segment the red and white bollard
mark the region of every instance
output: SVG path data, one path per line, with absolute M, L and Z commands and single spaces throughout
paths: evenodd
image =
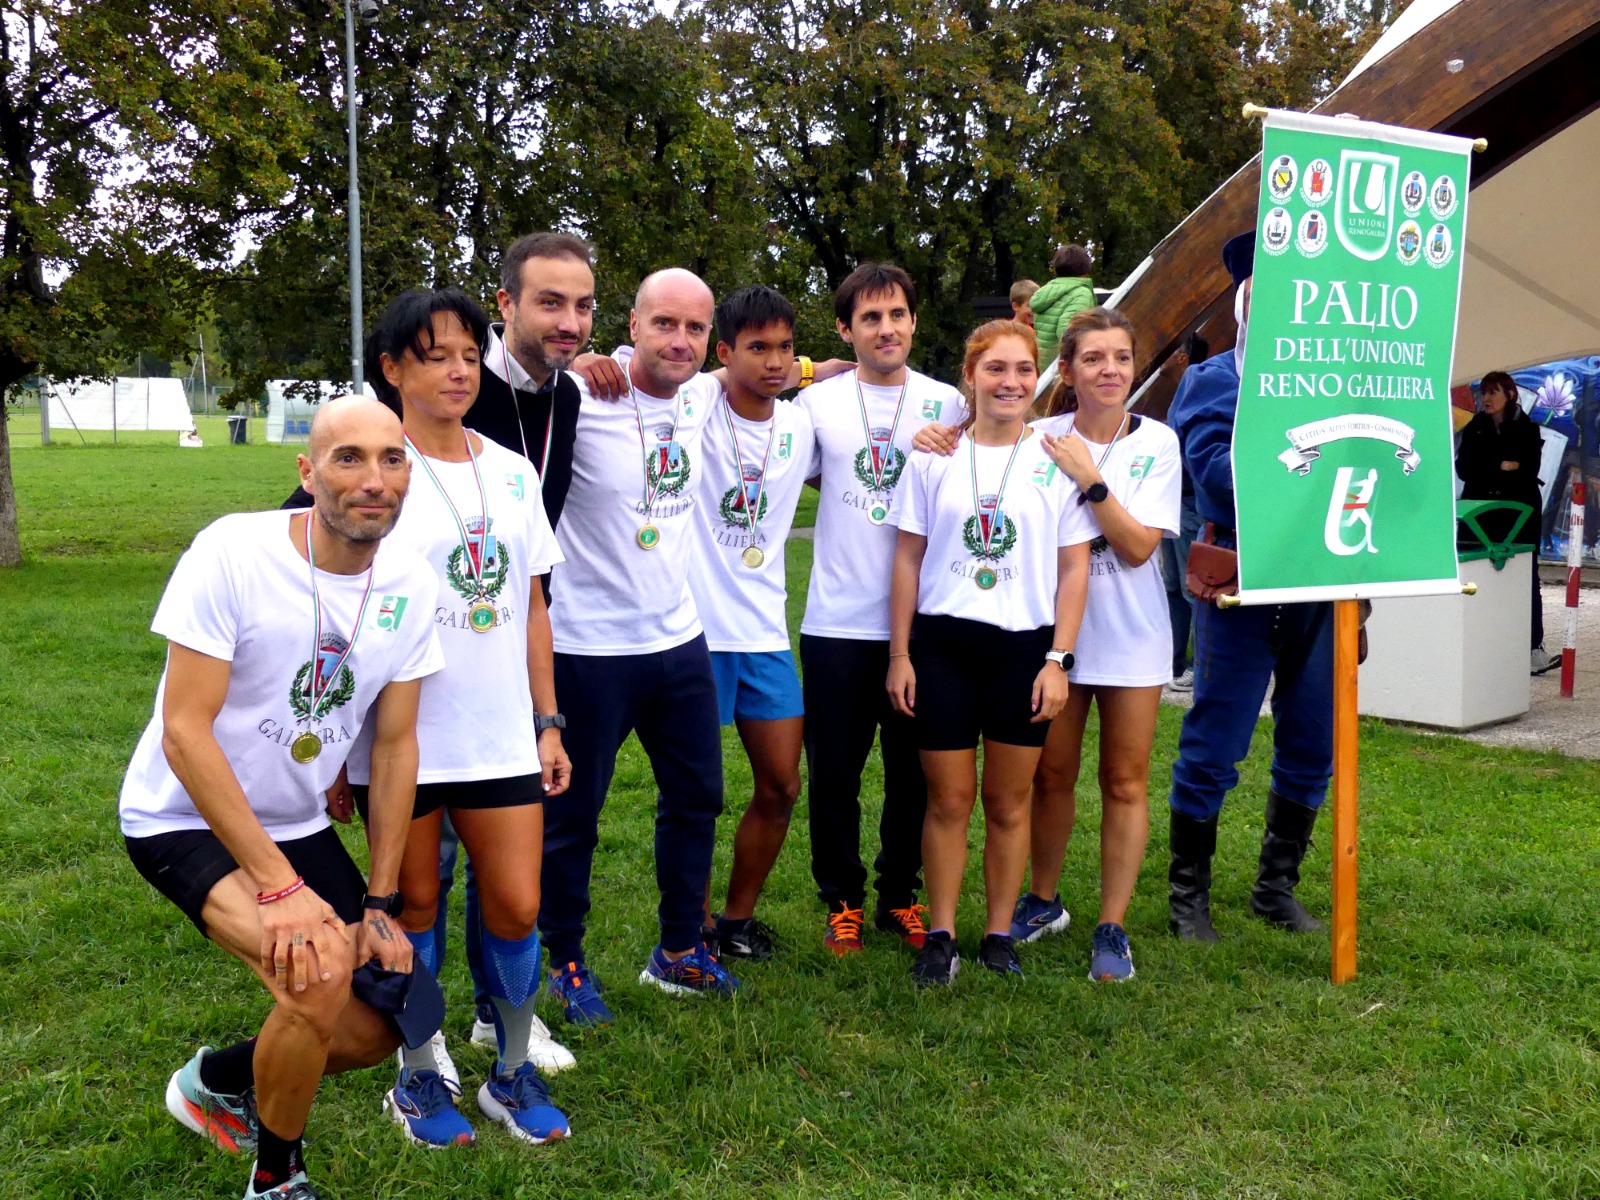
M 1571 496 L 1567 557 L 1566 629 L 1562 658 L 1560 684 L 1562 698 L 1574 699 L 1576 645 L 1578 632 L 1578 610 L 1584 537 L 1585 509 L 1585 483 L 1580 469 L 1574 469 Z

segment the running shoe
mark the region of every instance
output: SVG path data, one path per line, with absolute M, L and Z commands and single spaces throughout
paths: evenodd
M 715 949 L 719 957 L 752 961 L 768 961 L 773 957 L 775 937 L 772 929 L 754 918 L 732 921 L 719 917 L 713 930 L 714 942 L 709 940 L 707 944 Z
M 396 1086 L 387 1093 L 383 1104 L 396 1124 L 400 1125 L 409 1141 L 428 1148 L 443 1148 L 472 1145 L 476 1139 L 471 1125 L 455 1108 L 453 1097 L 461 1095 L 460 1087 L 449 1084 L 436 1070 L 402 1071 Z
M 904 907 L 888 907 L 880 904 L 875 911 L 875 928 L 880 931 L 892 933 L 908 946 L 917 950 L 922 949 L 927 932 L 924 919 L 928 909 L 922 905 L 914 902 Z
M 575 1066 L 575 1058 L 571 1051 L 555 1040 L 547 1026 L 536 1015 L 531 1020 L 529 1043 L 526 1049 L 527 1057 L 538 1069 L 547 1073 L 555 1073 Z M 472 1038 L 474 1044 L 498 1050 L 498 1037 L 493 1023 L 475 1019 Z
M 257 1191 L 254 1182 L 255 1169 L 253 1164 L 252 1169 L 252 1180 L 244 1194 L 244 1200 L 320 1200 L 319 1194 L 313 1189 L 304 1171 L 297 1172 L 284 1183 L 264 1191 Z
M 200 1077 L 200 1061 L 211 1052 L 211 1047 L 201 1047 L 194 1057 L 170 1077 L 164 1099 L 168 1111 L 184 1126 L 205 1137 L 220 1149 L 232 1154 L 256 1151 L 259 1129 L 253 1088 L 236 1097 L 213 1092 L 203 1084 Z
M 1030 943 L 1048 934 L 1065 931 L 1070 923 L 1070 915 L 1061 903 L 1059 893 L 1048 901 L 1030 892 L 1024 894 L 1018 901 L 1014 910 L 1010 928 L 1010 937 L 1019 944 Z
M 1135 975 L 1129 940 L 1122 926 L 1114 923 L 1102 923 L 1093 931 L 1091 961 L 1088 976 L 1089 981 L 1125 982 Z
M 852 907 L 840 902 L 834 902 L 829 904 L 829 910 L 826 920 L 825 945 L 837 955 L 841 956 L 862 951 L 863 946 L 862 940 L 863 910 L 859 907 Z
M 1170 682 L 1170 689 L 1175 692 L 1192 692 L 1194 687 L 1194 677 L 1193 666 L 1186 668 Z
M 582 1026 L 609 1026 L 614 1020 L 613 1014 L 600 995 L 601 985 L 584 963 L 569 962 L 560 970 L 550 972 L 549 993 L 563 1003 L 565 1019 L 572 1024 Z
M 739 986 L 738 980 L 729 973 L 702 942 L 681 959 L 668 960 L 658 944 L 639 977 L 639 983 L 657 987 L 671 994 L 732 996 Z
M 919 986 L 926 987 L 940 986 L 945 987 L 952 985 L 960 967 L 960 958 L 955 942 L 949 934 L 940 932 L 926 935 L 923 946 L 911 970 L 913 982 Z
M 1536 676 L 1545 674 L 1560 666 L 1563 660 L 1560 654 L 1550 655 L 1542 644 L 1532 649 L 1530 657 L 1530 674 Z
M 519 1139 L 535 1145 L 570 1137 L 570 1125 L 565 1115 L 551 1104 L 548 1089 L 531 1061 L 521 1064 L 514 1073 L 501 1073 L 501 1064 L 496 1062 L 496 1075 L 480 1087 L 477 1097 L 478 1108 L 484 1115 L 505 1126 L 508 1132 Z
M 434 1033 L 430 1042 L 431 1049 L 439 1074 L 459 1092 L 461 1087 L 459 1072 L 447 1048 L 442 1030 Z M 405 1066 L 404 1053 L 402 1049 L 397 1052 L 397 1069 L 403 1071 Z M 492 1036 L 493 1030 L 492 1025 L 490 1046 L 496 1044 Z
M 984 968 L 1004 978 L 1019 980 L 1024 979 L 1024 973 L 1016 952 L 1014 939 L 1006 934 L 987 933 L 980 943 L 978 959 Z

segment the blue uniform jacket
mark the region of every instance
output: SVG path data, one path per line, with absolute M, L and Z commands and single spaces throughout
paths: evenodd
M 1234 486 L 1231 458 L 1231 443 L 1241 382 L 1231 348 L 1186 369 L 1168 412 L 1168 422 L 1178 436 L 1185 472 L 1193 487 L 1197 510 L 1203 519 L 1230 530 L 1235 525 Z

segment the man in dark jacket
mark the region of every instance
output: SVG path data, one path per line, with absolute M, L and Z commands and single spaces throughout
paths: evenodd
M 1220 609 L 1209 603 L 1196 604 L 1195 626 L 1194 703 L 1183 722 L 1178 757 L 1172 768 L 1169 897 L 1171 928 L 1184 941 L 1219 941 L 1210 919 L 1209 896 L 1218 817 L 1225 796 L 1238 782 L 1237 763 L 1246 756 L 1269 680 L 1273 680 L 1274 752 L 1258 875 L 1251 897 L 1252 910 L 1270 923 L 1299 933 L 1325 929 L 1294 897 L 1301 864 L 1332 770 L 1332 604 L 1324 602 Z M 1215 526 L 1217 545 L 1236 549 L 1231 443 L 1238 401 L 1255 238 L 1254 231 L 1229 240 L 1222 253 L 1237 288 L 1238 345 L 1186 370 L 1169 412 L 1201 518 Z

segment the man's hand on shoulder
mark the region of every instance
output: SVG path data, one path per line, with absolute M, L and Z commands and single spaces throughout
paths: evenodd
M 590 352 L 580 355 L 575 359 L 570 369 L 584 380 L 590 392 L 598 399 L 605 401 L 618 401 L 629 393 L 629 384 L 622 366 L 614 358 Z

